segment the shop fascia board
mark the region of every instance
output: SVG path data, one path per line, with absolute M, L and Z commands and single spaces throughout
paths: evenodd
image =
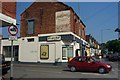
M 72 32 L 60 32 L 62 33 L 57 33 L 45 34 L 39 34 L 38 37 L 49 36 L 50 36 L 63 35 L 65 35 L 70 34 L 74 36 L 84 42 L 82 43 L 84 44 L 89 44 L 85 46 L 90 47 L 90 45 L 87 41 L 83 40 L 83 39 Z
M 55 33 L 45 34 L 38 34 L 38 37 L 49 36 L 53 36 L 60 35 L 73 34 L 72 32 L 63 32 L 59 33 Z
M 8 23 L 16 25 L 16 19 L 10 17 L 4 14 L 0 13 L 0 20 L 1 20 Z

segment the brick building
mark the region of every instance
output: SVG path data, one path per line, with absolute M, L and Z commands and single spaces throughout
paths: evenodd
M 88 35 L 86 35 L 86 40 L 90 45 L 90 50 L 89 53 L 90 51 L 89 55 L 99 56 L 101 53 L 100 45 L 96 39 L 90 34 Z
M 18 60 L 18 61 L 23 62 L 35 62 L 48 63 L 63 62 L 67 62 L 69 57 L 70 58 L 80 55 L 84 55 L 84 51 L 86 47 L 87 41 L 86 43 L 85 28 L 86 28 L 84 24 L 77 14 L 74 11 L 71 7 L 61 2 L 35 2 L 21 14 L 20 33 L 20 37 L 17 42 L 16 40 L 13 45 L 18 47 L 14 50 L 19 53 Z M 4 45 L 4 46 L 9 44 L 10 46 L 10 42 L 6 40 L 3 41 Z
M 60 32 L 72 32 L 78 36 L 85 40 L 85 26 L 84 24 L 77 15 L 72 8 L 63 3 L 59 2 L 36 2 L 34 3 L 27 9 L 21 14 L 21 33 L 20 31 L 21 37 L 32 36 L 37 36 L 39 34 L 57 33 Z M 34 23 L 34 25 L 33 30 L 34 28 L 33 34 L 29 34 L 28 31 L 29 29 L 28 22 L 30 22 L 33 21 Z M 61 23 L 59 22 L 60 20 L 58 19 L 64 20 Z M 64 17 L 65 19 L 62 18 Z
M 1 0 L 0 1 L 0 22 L 2 27 L 6 27 L 11 24 L 15 24 L 16 26 L 16 2 L 4 2 Z

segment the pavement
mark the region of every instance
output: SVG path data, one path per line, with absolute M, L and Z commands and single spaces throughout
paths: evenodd
M 18 67 L 23 66 L 21 67 L 26 66 L 32 66 L 30 67 L 34 66 L 35 67 L 36 66 L 41 67 L 45 67 L 43 68 L 48 67 L 52 67 L 50 68 L 54 67 L 57 67 L 66 68 L 68 63 L 67 62 L 63 63 L 41 63 L 37 62 L 37 63 L 32 62 L 34 63 L 30 62 L 14 62 L 14 66 L 20 66 Z M 102 62 L 106 62 L 106 59 L 102 58 L 103 59 L 97 59 L 97 60 Z
M 19 66 L 24 67 L 28 66 L 31 67 L 40 67 L 43 68 L 41 67 L 46 68 L 56 68 L 54 67 L 63 68 L 67 68 L 67 63 L 33 63 L 29 62 L 31 63 L 27 62 L 14 62 L 13 66 L 14 66 L 18 67 L 16 66 L 21 67 Z

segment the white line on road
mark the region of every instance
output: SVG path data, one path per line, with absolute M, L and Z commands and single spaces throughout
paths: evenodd
M 51 71 L 44 71 L 32 70 L 28 70 L 26 71 L 37 72 L 48 73 L 59 73 L 59 74 L 63 72 L 59 72 Z
M 92 75 L 107 75 L 109 74 L 105 74 L 93 73 L 82 73 L 80 74 Z

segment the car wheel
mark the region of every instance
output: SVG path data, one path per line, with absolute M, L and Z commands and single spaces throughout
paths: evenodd
M 71 68 L 70 66 L 70 71 L 75 72 L 76 70 L 76 69 L 73 65 Z
M 104 67 L 100 67 L 99 70 L 100 75 L 101 74 L 105 73 L 105 69 L 106 70 Z

